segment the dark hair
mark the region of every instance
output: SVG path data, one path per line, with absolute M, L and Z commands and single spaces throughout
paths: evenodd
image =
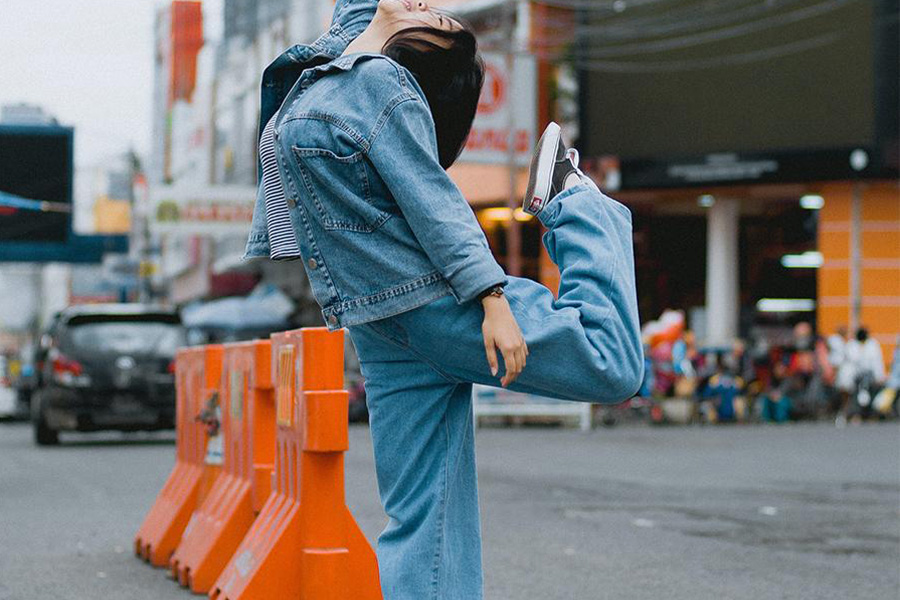
M 477 53 L 477 43 L 470 27 L 454 18 L 460 24 L 460 28 L 450 31 L 428 27 L 414 27 L 397 32 L 384 44 L 383 53 L 410 71 L 425 94 L 435 125 L 440 165 L 446 169 L 453 164 L 463 149 L 474 119 L 484 79 L 484 65 Z
M 856 337 L 858 341 L 863 342 L 867 341 L 869 335 L 868 330 L 864 327 L 857 328 Z

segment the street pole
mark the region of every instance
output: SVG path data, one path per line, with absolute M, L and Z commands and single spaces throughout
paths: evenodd
M 516 137 L 516 123 L 514 105 L 514 94 L 516 90 L 515 64 L 517 8 L 518 0 L 507 0 L 506 5 L 506 50 L 505 63 L 507 74 L 507 134 L 508 199 L 507 204 L 511 211 L 510 219 L 507 223 L 506 249 L 507 265 L 507 271 L 510 276 L 521 276 L 521 224 L 515 217 L 515 210 L 520 204 L 517 192 Z
M 862 184 L 857 182 L 852 185 L 851 202 L 850 253 L 850 327 L 851 335 L 855 335 L 856 330 L 860 327 L 861 317 L 861 272 L 862 268 L 861 245 L 862 199 Z

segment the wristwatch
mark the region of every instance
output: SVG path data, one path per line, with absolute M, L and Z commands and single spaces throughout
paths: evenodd
M 482 300 L 488 296 L 494 296 L 499 297 L 504 295 L 504 291 L 503 286 L 498 284 L 491 287 L 485 290 L 478 295 L 478 299 Z

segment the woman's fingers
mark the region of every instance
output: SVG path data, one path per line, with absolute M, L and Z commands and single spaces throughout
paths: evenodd
M 485 342 L 485 347 L 487 358 L 492 374 L 492 375 L 496 376 L 498 371 L 498 362 L 496 349 L 493 338 L 489 336 L 485 336 L 484 340 Z
M 505 387 L 509 380 L 511 374 L 515 368 L 514 358 L 508 346 L 500 344 L 499 348 L 504 360 L 505 371 L 500 381 L 501 385 Z
M 519 375 L 524 369 L 526 365 L 526 356 L 524 347 L 520 346 L 516 352 L 517 356 L 517 360 L 518 370 L 515 374 L 513 380 L 517 379 Z
M 504 387 L 513 382 L 521 372 L 526 364 L 524 348 L 522 344 L 518 344 L 501 349 L 506 367 L 506 372 L 503 377 L 501 383 Z

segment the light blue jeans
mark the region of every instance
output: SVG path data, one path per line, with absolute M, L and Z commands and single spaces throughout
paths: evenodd
M 349 328 L 365 380 L 379 491 L 389 522 L 378 541 L 377 551 L 384 600 L 478 600 L 483 597 L 481 543 L 473 426 L 472 382 L 497 386 L 505 368 L 492 377 L 486 358 L 482 333 L 483 309 L 477 300 L 460 304 L 451 296 L 446 296 L 409 312 Z M 548 229 L 542 238 L 552 260 L 560 267 L 561 276 L 558 300 L 543 284 L 512 276 L 505 292 L 529 349 L 527 365 L 509 389 L 568 400 L 611 403 L 629 398 L 641 387 L 643 358 L 636 299 L 630 211 L 586 183 L 562 192 L 538 216 Z

